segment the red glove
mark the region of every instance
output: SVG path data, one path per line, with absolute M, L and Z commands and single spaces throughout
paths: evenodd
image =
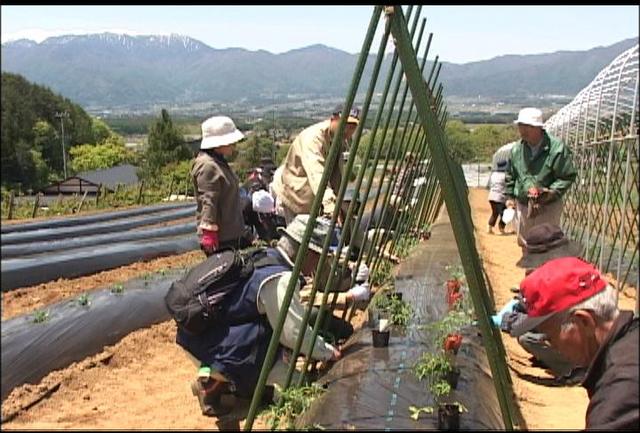
M 528 189 L 528 197 L 536 199 L 540 194 L 540 190 L 536 187 L 532 187 Z
M 218 249 L 218 232 L 210 230 L 203 229 L 202 234 L 200 238 L 200 244 L 205 253 L 211 254 Z

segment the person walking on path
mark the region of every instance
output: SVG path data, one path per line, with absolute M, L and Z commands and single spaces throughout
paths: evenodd
M 563 196 L 575 181 L 577 172 L 572 161 L 572 152 L 561 140 L 547 133 L 544 129 L 541 110 L 534 108 L 522 108 L 516 121 L 521 138 L 511 149 L 510 166 L 506 180 L 507 207 L 516 207 L 516 223 L 518 243 L 521 247 L 529 229 L 545 221 L 559 226 L 563 208 Z
M 506 182 L 506 172 L 508 161 L 504 160 L 497 163 L 497 169 L 491 173 L 488 183 L 489 191 L 488 198 L 492 211 L 492 213 L 488 221 L 487 233 L 493 234 L 493 228 L 497 221 L 500 234 L 504 234 L 506 225 L 502 218 L 503 213 L 505 209 L 506 198 L 505 194 Z

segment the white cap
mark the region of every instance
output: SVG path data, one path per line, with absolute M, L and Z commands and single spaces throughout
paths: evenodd
M 542 120 L 542 111 L 536 108 L 529 107 L 521 109 L 519 113 L 518 118 L 514 123 L 517 124 L 524 124 L 538 127 L 542 127 L 544 124 Z
M 274 200 L 271 194 L 265 190 L 261 189 L 256 191 L 252 195 L 252 207 L 255 212 L 264 213 L 273 213 L 275 210 L 275 205 Z
M 203 122 L 201 126 L 202 132 L 202 140 L 200 149 L 210 149 L 236 143 L 245 137 L 236 127 L 233 121 L 228 116 L 214 116 Z

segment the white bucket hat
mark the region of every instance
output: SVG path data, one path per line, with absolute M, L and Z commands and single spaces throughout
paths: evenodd
M 236 127 L 232 119 L 226 116 L 214 116 L 203 122 L 201 126 L 202 132 L 202 140 L 200 149 L 210 149 L 236 143 L 245 137 Z
M 275 203 L 272 195 L 268 192 L 262 189 L 260 189 L 252 194 L 252 207 L 255 212 L 264 213 L 271 213 L 275 212 Z
M 529 108 L 524 108 L 519 112 L 518 119 L 513 123 L 518 124 L 524 124 L 538 127 L 542 127 L 544 125 L 542 111 L 536 108 L 527 107 Z

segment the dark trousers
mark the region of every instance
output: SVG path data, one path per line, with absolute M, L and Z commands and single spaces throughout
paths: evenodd
M 354 332 L 353 326 L 348 322 L 337 317 L 332 314 L 327 310 L 325 311 L 324 320 L 321 325 L 327 320 L 329 320 L 327 327 L 327 331 L 328 335 L 322 333 L 325 340 L 329 340 L 328 342 L 337 344 L 338 341 L 342 341 L 348 339 Z M 319 312 L 319 308 L 314 306 L 311 311 L 309 321 L 309 325 L 313 328 Z M 321 332 L 324 327 L 324 325 L 320 328 Z
M 488 222 L 489 227 L 494 227 L 497 220 L 499 216 L 499 225 L 498 223 L 500 229 L 504 229 L 506 225 L 502 220 L 502 216 L 505 209 L 506 208 L 505 203 L 493 201 L 489 201 L 492 209 L 492 214 Z

